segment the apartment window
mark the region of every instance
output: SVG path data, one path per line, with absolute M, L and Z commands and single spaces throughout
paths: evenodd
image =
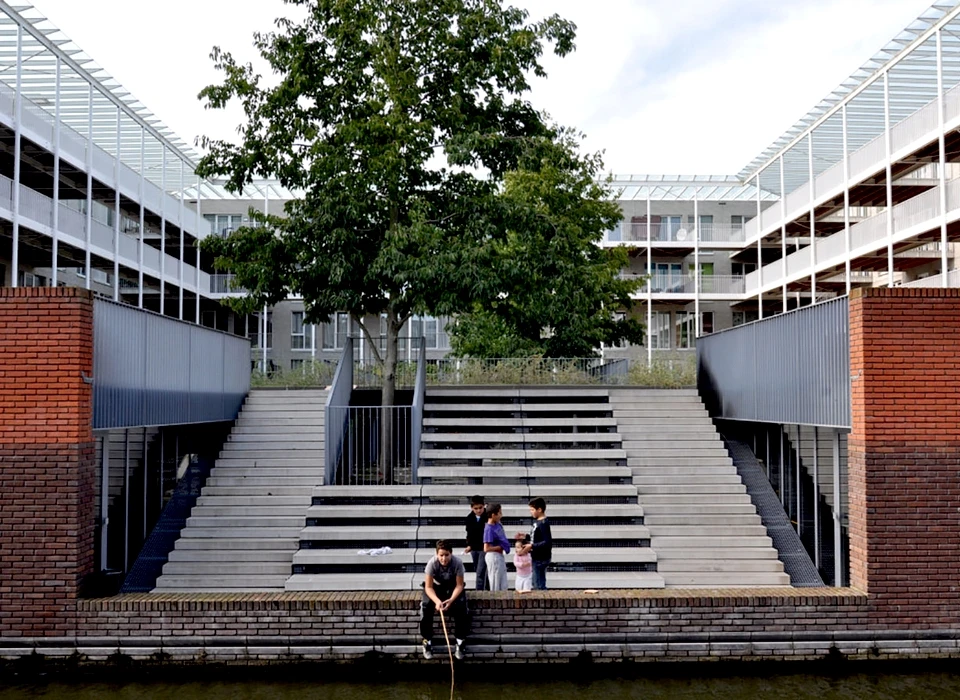
M 323 343 L 322 347 L 326 350 L 337 350 L 342 349 L 349 332 L 350 323 L 348 313 L 337 313 L 331 315 L 330 320 L 324 323 L 322 329 Z
M 22 287 L 47 287 L 47 279 L 46 277 L 29 272 L 21 271 L 19 275 L 18 285 Z
M 204 311 L 201 311 L 201 325 L 211 328 L 216 328 L 217 320 L 217 315 L 215 310 L 208 310 Z
M 701 313 L 701 334 L 705 335 L 714 333 L 714 313 L 711 311 Z
M 733 326 L 739 326 L 759 319 L 758 312 L 756 311 L 734 311 L 732 317 Z
M 713 215 L 700 215 L 699 218 L 698 235 L 699 239 L 709 241 L 713 240 L 712 232 L 713 224 Z M 690 215 L 688 218 L 688 227 L 693 227 L 694 221 L 694 216 Z
M 682 263 L 657 263 L 653 264 L 652 292 L 671 292 L 682 291 L 683 286 L 682 267 Z
M 679 349 L 688 349 L 695 346 L 694 342 L 696 337 L 695 314 L 692 312 L 676 312 L 676 319 L 675 323 L 676 331 L 676 347 Z
M 221 236 L 225 236 L 238 228 L 242 225 L 243 219 L 242 215 L 207 214 L 203 217 L 210 223 L 211 229 L 214 233 Z
M 660 229 L 661 233 L 660 240 L 671 241 L 678 240 L 677 233 L 682 227 L 682 216 L 672 216 L 668 215 L 661 217 L 661 225 Z
M 307 348 L 304 320 L 304 311 L 294 311 L 291 315 L 291 335 L 290 346 L 292 350 L 302 350 Z
M 292 371 L 298 371 L 303 369 L 304 365 L 304 359 L 291 359 L 290 363 L 290 367 Z
M 248 337 L 255 348 L 261 348 L 260 330 L 262 323 L 262 318 L 261 314 L 256 314 L 248 318 Z M 269 351 L 272 347 L 272 312 L 267 312 L 266 323 L 267 327 L 266 336 L 266 347 Z
M 648 334 L 652 349 L 670 349 L 671 345 L 670 340 L 670 312 L 653 312 L 651 319 L 651 327 Z
M 736 275 L 745 275 L 750 273 L 756 271 L 757 267 L 756 263 L 731 263 L 731 274 Z

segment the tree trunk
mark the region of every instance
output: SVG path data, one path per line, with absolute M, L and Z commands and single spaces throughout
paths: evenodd
M 398 341 L 399 329 L 396 315 L 391 306 L 387 312 L 386 346 L 383 361 L 383 379 L 381 409 L 379 465 L 379 469 L 385 484 L 393 484 L 394 468 L 397 464 L 397 454 L 394 425 L 396 419 L 394 406 L 395 402 L 397 364 L 398 360 Z

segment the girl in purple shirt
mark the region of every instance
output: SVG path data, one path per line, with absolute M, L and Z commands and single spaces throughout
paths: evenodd
M 502 509 L 500 504 L 492 504 L 487 507 L 488 521 L 484 529 L 483 541 L 489 586 L 490 591 L 507 590 L 507 575 L 504 554 L 510 553 L 510 544 L 501 525 Z

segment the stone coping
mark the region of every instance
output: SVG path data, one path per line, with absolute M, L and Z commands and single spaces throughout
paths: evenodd
M 570 590 L 536 591 L 528 594 L 467 591 L 470 602 L 486 609 L 523 608 L 695 607 L 792 605 L 799 606 L 822 605 L 865 605 L 868 601 L 866 593 L 850 588 L 726 587 L 722 588 L 620 589 L 606 589 L 591 593 Z M 384 609 L 412 607 L 422 596 L 418 590 L 405 591 L 281 592 L 171 592 L 126 594 L 105 598 L 77 600 L 79 611 L 173 609 L 234 608 L 270 606 L 275 608 L 292 607 Z

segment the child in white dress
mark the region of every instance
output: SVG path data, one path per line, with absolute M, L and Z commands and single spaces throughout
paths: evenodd
M 519 592 L 532 590 L 532 557 L 530 553 L 520 554 L 524 550 L 522 546 L 530 542 L 530 538 L 529 534 L 517 533 L 513 560 L 516 572 L 515 585 L 515 590 Z

